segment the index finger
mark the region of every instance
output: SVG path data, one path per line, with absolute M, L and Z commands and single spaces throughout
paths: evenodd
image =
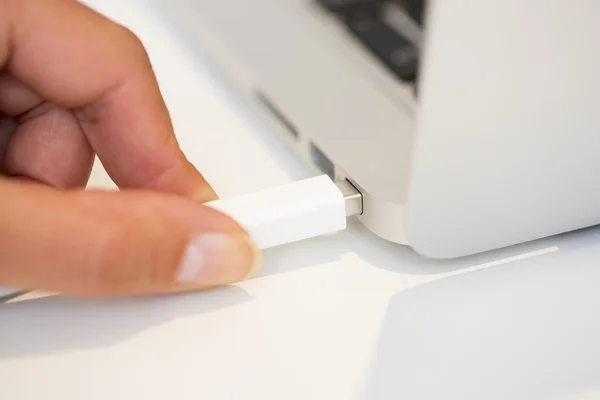
M 57 105 L 73 110 L 91 144 L 111 177 L 119 186 L 162 190 L 202 200 L 212 199 L 215 194 L 200 174 L 186 159 L 177 142 L 168 112 L 163 100 L 146 51 L 136 36 L 128 30 L 73 0 L 0 0 L 0 71 L 6 68 L 15 77 L 40 97 Z

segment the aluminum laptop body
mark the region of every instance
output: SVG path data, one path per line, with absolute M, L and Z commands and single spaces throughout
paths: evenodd
M 215 0 L 160 0 L 162 10 L 176 23 L 188 44 L 202 53 L 227 84 L 307 160 L 338 179 L 349 179 L 364 195 L 364 214 L 359 218 L 372 232 L 392 242 L 409 245 L 425 257 L 456 258 L 599 224 L 600 216 L 600 3 L 592 0 L 431 0 L 415 13 L 415 1 Z

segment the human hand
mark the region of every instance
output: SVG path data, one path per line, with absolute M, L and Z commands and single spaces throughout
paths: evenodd
M 147 55 L 139 40 L 132 33 L 73 0 L 0 0 L 0 286 L 56 291 L 85 296 L 102 296 L 173 292 L 214 287 L 242 280 L 252 272 L 258 261 L 257 252 L 240 225 L 219 213 L 197 203 L 216 198 L 212 189 L 181 152 Z M 84 191 L 93 163 L 95 153 L 119 188 L 120 192 Z

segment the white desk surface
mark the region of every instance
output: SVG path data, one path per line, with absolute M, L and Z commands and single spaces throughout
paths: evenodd
M 600 229 L 596 228 L 453 262 L 431 262 L 414 255 L 410 250 L 381 241 L 355 223 L 347 232 L 268 251 L 263 272 L 250 282 L 209 292 L 170 297 L 101 301 L 87 301 L 50 297 L 0 305 L 0 397 L 4 399 L 149 399 L 330 399 L 600 399 Z M 210 77 L 197 55 L 183 46 L 170 28 L 140 0 L 89 0 L 90 4 L 136 31 L 149 49 L 183 149 L 223 197 L 307 177 L 310 172 L 223 91 L 218 83 Z M 112 185 L 101 169 L 94 171 L 93 186 Z

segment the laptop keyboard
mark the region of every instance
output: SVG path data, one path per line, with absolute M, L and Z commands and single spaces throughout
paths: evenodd
M 420 53 L 418 37 L 422 25 L 426 0 L 316 0 L 319 4 L 335 17 L 346 27 L 348 31 L 362 46 L 385 66 L 395 77 L 403 82 L 412 84 L 416 87 Z M 417 35 L 413 34 L 417 29 Z
M 407 13 L 413 20 L 421 26 L 423 25 L 423 22 L 426 4 L 426 0 L 398 0 L 397 2 Z
M 347 16 L 353 14 L 357 12 L 362 12 L 370 10 L 374 10 L 378 8 L 383 1 L 377 0 L 317 0 L 320 4 L 330 11 L 336 13 L 342 14 Z
M 396 77 L 405 82 L 411 82 L 415 81 L 418 66 L 419 56 L 419 51 L 416 45 L 398 33 L 383 21 L 373 18 L 361 18 L 348 21 L 348 28 L 355 35 L 358 40 L 366 46 Z

